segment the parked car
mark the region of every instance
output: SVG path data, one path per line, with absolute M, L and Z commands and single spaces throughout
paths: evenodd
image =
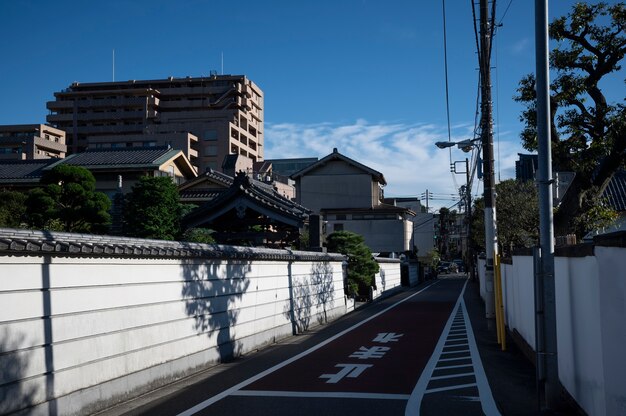
M 464 261 L 461 259 L 454 259 L 452 262 L 457 265 L 458 272 L 462 273 L 466 272 L 465 271 Z
M 440 262 L 437 268 L 437 272 L 441 274 L 445 274 L 450 272 L 450 262 Z

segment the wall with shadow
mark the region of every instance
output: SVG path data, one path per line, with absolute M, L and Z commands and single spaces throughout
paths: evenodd
M 335 265 L 325 261 L 311 263 L 309 269 L 305 271 L 302 267 L 299 274 L 290 271 L 290 303 L 284 306 L 284 316 L 292 321 L 294 335 L 308 330 L 311 326 L 314 317 L 317 325 L 328 323 L 329 319 L 329 311 L 333 311 L 332 317 L 336 315 L 336 305 L 341 305 L 345 314 L 345 305 L 343 293 L 343 277 L 340 263 Z
M 252 269 L 250 261 L 239 261 L 233 262 L 217 261 L 209 263 L 203 263 L 185 260 L 182 265 L 184 281 L 181 295 L 185 302 L 186 313 L 194 319 L 194 327 L 199 333 L 203 333 L 214 342 L 221 362 L 227 362 L 241 353 L 241 343 L 235 338 L 233 329 L 237 324 L 240 312 L 237 306 L 250 286 L 250 279 L 248 275 Z
M 103 236 L 0 229 L 0 414 L 22 409 L 31 414 L 70 415 L 91 414 L 216 363 L 223 362 L 292 334 L 307 329 L 315 323 L 325 322 L 346 313 L 343 290 L 342 255 L 132 239 Z
M 395 292 L 396 291 L 401 289 L 402 280 L 401 263 L 399 259 L 381 258 L 375 258 L 375 259 L 379 265 L 379 271 L 375 276 L 375 288 L 372 292 L 372 298 L 375 299 L 382 296 L 386 296 Z
M 0 414 L 7 414 L 28 407 L 33 403 L 40 392 L 39 387 L 35 384 L 23 381 L 27 374 L 30 357 L 29 351 L 22 348 L 28 344 L 25 335 L 19 332 L 11 330 L 4 325 L 0 325 Z

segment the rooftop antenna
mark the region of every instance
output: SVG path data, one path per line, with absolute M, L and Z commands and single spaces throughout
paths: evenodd
M 112 81 L 115 82 L 115 51 L 113 48 L 112 53 Z
M 224 75 L 224 61 L 223 50 L 221 53 L 221 75 Z

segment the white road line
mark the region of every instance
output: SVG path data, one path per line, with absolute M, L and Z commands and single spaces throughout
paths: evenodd
M 437 380 L 446 379 L 463 377 L 468 376 L 473 376 L 474 374 L 474 372 L 469 372 L 469 373 L 449 374 L 450 375 L 436 376 L 431 377 L 431 380 Z
M 467 284 L 467 279 L 458 298 L 455 306 L 436 346 L 412 393 L 405 410 L 405 416 L 419 416 L 421 403 L 425 393 L 430 393 L 475 386 L 478 388 L 480 399 L 482 409 L 486 416 L 501 416 L 494 401 L 478 350 L 463 297 Z M 437 389 L 427 389 L 429 383 L 432 377 L 432 374 L 435 369 L 439 370 L 448 367 L 437 367 L 438 362 L 442 362 L 460 360 L 466 360 L 471 359 L 475 371 L 476 383 L 466 385 L 445 387 Z M 469 357 L 449 358 L 440 359 L 442 354 L 451 354 L 443 352 L 444 345 L 450 333 L 453 322 L 459 312 L 459 308 L 465 322 L 469 347 Z
M 430 389 L 425 391 L 426 394 L 430 394 L 440 392 L 446 391 L 457 390 L 472 387 L 474 387 L 478 384 L 474 383 L 468 383 L 470 384 L 457 385 L 445 387 Z
M 435 367 L 435 371 L 439 370 L 450 369 L 460 368 L 467 367 L 471 367 L 474 365 L 470 364 L 461 364 L 463 365 L 459 365 Z
M 354 399 L 397 400 L 408 400 L 409 395 L 397 394 L 373 393 L 338 392 L 303 392 L 281 391 L 270 391 L 248 390 L 240 390 L 231 394 L 231 396 L 260 397 L 279 397 L 302 398 L 331 398 Z
M 476 380 L 481 400 L 482 409 L 486 416 L 501 416 L 495 402 L 482 363 L 471 325 L 471 322 L 467 313 L 463 298 L 461 296 L 462 310 L 467 324 L 468 341 L 469 341 L 472 359 L 476 375 Z
M 312 347 L 307 350 L 280 363 L 226 390 L 201 402 L 187 410 L 177 416 L 190 416 L 204 409 L 252 383 L 302 358 L 321 348 L 337 339 L 394 308 L 399 305 L 439 283 L 439 279 L 433 283 L 427 286 L 415 293 L 393 304 L 376 314 L 366 319 Z
M 471 359 L 471 356 L 467 355 L 469 356 L 454 358 L 447 358 L 436 360 L 439 362 L 445 362 L 454 361 Z

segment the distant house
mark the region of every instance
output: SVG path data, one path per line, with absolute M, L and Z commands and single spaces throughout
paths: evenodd
M 180 184 L 197 176 L 195 169 L 190 164 L 183 151 L 166 147 L 142 147 L 144 148 L 96 149 L 90 149 L 81 153 L 73 154 L 45 168 L 45 170 L 51 169 L 60 164 L 83 167 L 89 170 L 94 176 L 96 180 L 96 190 L 105 193 L 111 197 L 118 192 L 126 193 L 130 191 L 133 185 L 143 176 L 170 176 L 175 183 Z
M 395 197 L 384 199 L 384 203 L 391 205 L 407 208 L 414 212 L 417 215 L 408 218 L 412 221 L 413 232 L 411 245 L 412 249 L 417 251 L 418 256 L 424 257 L 435 248 L 435 231 L 436 217 L 433 213 L 428 213 L 417 197 Z
M 221 172 L 208 168 L 208 170 L 197 177 L 179 185 L 179 193 L 181 202 L 200 205 L 209 201 L 215 198 L 225 191 L 228 190 L 233 183 L 233 177 Z
M 398 253 L 411 250 L 412 226 L 410 218 L 416 214 L 407 208 L 382 203 L 383 195 L 382 187 L 387 184 L 383 174 L 343 155 L 335 149 L 331 154 L 295 173 L 291 177 L 296 182 L 296 202 L 321 215 L 325 221 L 327 234 L 342 230 L 351 231 L 362 235 L 371 250 L 378 253 Z

